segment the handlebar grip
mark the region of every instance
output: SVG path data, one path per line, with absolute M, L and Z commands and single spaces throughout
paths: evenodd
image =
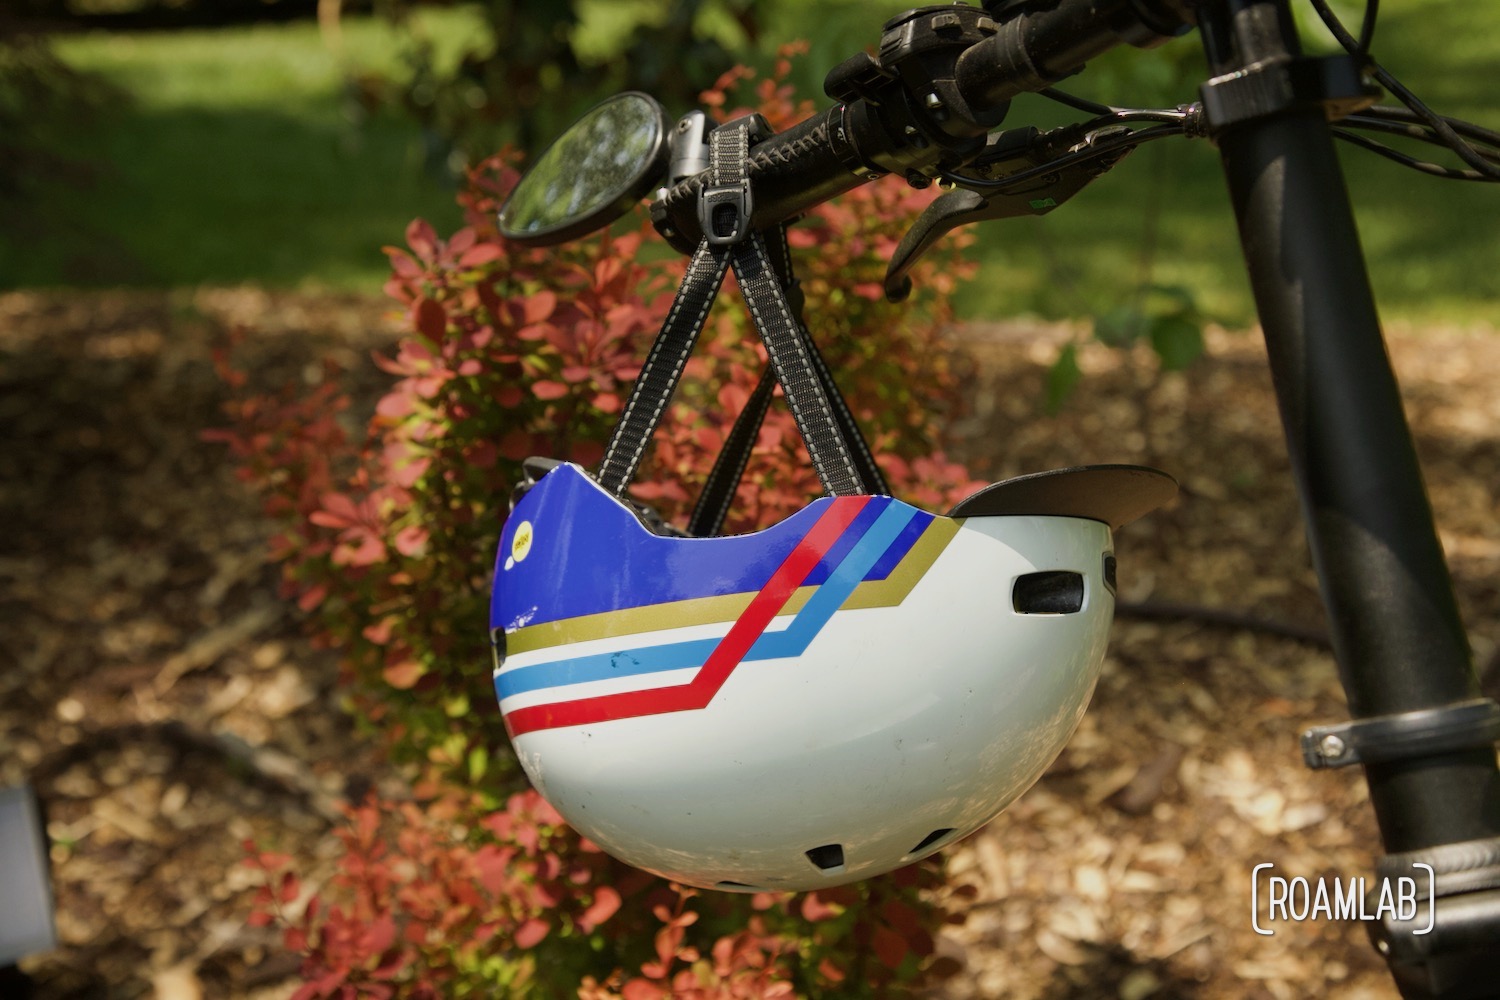
M 1041 90 L 1081 69 L 1086 62 L 1123 42 L 1142 48 L 1158 45 L 1186 31 L 1196 23 L 1195 0 L 1059 0 L 1053 4 L 1021 7 L 1019 12 L 1000 23 L 996 33 L 963 53 L 956 66 L 955 83 L 962 96 L 975 107 L 993 106 L 1024 93 Z

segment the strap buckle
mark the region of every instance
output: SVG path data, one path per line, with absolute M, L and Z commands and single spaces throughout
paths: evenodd
M 706 185 L 701 189 L 697 208 L 700 227 L 710 246 L 728 246 L 740 242 L 749 233 L 753 202 L 749 178 L 743 178 L 738 183 Z

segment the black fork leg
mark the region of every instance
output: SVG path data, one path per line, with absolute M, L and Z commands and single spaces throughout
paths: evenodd
M 1355 720 L 1443 708 L 1480 698 L 1472 661 L 1394 376 L 1387 356 L 1346 191 L 1323 107 L 1298 101 L 1271 111 L 1263 95 L 1255 95 L 1244 119 L 1223 124 L 1216 133 L 1267 348 L 1313 556 L 1330 621 L 1340 676 Z M 1366 764 L 1371 797 L 1387 853 L 1409 852 L 1500 835 L 1500 782 L 1493 748 L 1473 747 Z M 1198 11 L 1211 72 L 1217 81 L 1230 80 L 1300 54 L 1284 0 L 1212 0 Z

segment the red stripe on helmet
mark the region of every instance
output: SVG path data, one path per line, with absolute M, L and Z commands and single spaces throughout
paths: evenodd
M 557 703 L 520 708 L 505 716 L 505 724 L 512 738 L 534 731 L 673 712 L 706 708 L 739 663 L 814 568 L 859 515 L 871 496 L 838 497 L 792 550 L 712 652 L 691 682 L 686 684 L 619 693 Z

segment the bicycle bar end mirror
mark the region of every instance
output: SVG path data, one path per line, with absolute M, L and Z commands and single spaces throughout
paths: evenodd
M 605 100 L 583 115 L 535 160 L 499 210 L 499 227 L 503 237 L 529 246 L 551 246 L 594 232 L 611 224 L 650 191 L 665 174 L 669 156 L 670 122 L 659 102 L 640 92 L 626 92 Z

